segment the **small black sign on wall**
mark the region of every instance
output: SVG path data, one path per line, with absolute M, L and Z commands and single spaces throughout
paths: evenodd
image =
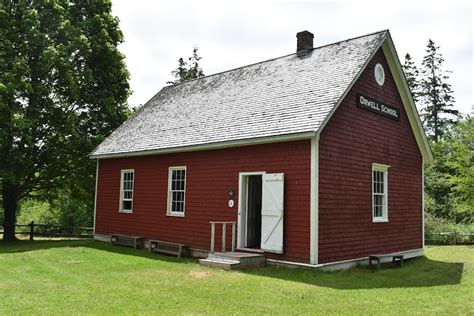
M 357 103 L 356 101 L 358 107 L 384 116 L 393 120 L 400 121 L 400 109 L 386 104 L 380 101 L 364 96 L 360 94 L 357 94 Z

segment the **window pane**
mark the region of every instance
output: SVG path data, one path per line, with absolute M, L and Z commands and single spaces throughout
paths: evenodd
M 121 203 L 124 203 L 122 204 L 123 206 L 123 210 L 132 210 L 132 201 L 129 200 L 125 200 Z

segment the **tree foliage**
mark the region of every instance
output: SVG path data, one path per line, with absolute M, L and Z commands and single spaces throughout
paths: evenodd
M 14 227 L 18 202 L 35 191 L 51 192 L 64 188 L 70 191 L 78 187 L 89 187 L 85 198 L 91 200 L 94 184 L 95 165 L 86 155 L 107 135 L 126 119 L 128 112 L 126 101 L 129 94 L 128 75 L 123 57 L 116 47 L 124 40 L 118 25 L 118 19 L 111 15 L 111 1 L 22 0 L 17 1 L 1 1 L 0 6 L 0 66 L 0 177 L 3 181 L 2 193 L 5 216 L 5 230 L 4 239 L 14 239 Z
M 421 67 L 417 67 L 410 55 L 406 54 L 403 69 L 409 86 L 417 106 L 421 108 L 425 130 L 430 137 L 430 144 L 435 160 L 433 164 L 426 166 L 425 173 L 425 189 L 426 193 L 425 208 L 426 212 L 440 219 L 458 223 L 472 223 L 474 219 L 474 163 L 473 159 L 474 147 L 474 133 L 473 118 L 468 116 L 455 121 L 452 115 L 459 115 L 457 111 L 452 109 L 455 103 L 451 86 L 448 82 L 450 72 L 443 69 L 444 60 L 439 51 L 439 47 L 430 39 L 426 47 L 426 56 L 422 59 Z
M 198 55 L 198 47 L 194 47 L 193 50 L 192 56 L 188 58 L 187 62 L 182 58 L 178 58 L 178 65 L 177 69 L 176 69 L 171 72 L 175 80 L 173 81 L 168 81 L 167 84 L 178 84 L 190 80 L 198 78 L 205 76 L 203 71 L 198 62 L 203 58 Z
M 416 91 L 416 95 L 422 109 L 422 116 L 425 128 L 429 136 L 436 142 L 438 141 L 450 124 L 454 123 L 453 115 L 457 116 L 459 111 L 452 109 L 455 101 L 451 86 L 448 82 L 450 72 L 443 69 L 444 60 L 442 56 L 439 52 L 440 46 L 438 46 L 430 39 L 426 47 L 426 54 L 422 61 L 420 73 L 420 79 L 418 85 L 413 87 Z
M 460 121 L 444 134 L 446 135 L 436 143 L 432 142 L 432 148 L 435 158 L 434 163 L 427 168 L 425 181 L 428 194 L 426 204 L 427 208 L 427 212 L 431 213 L 437 217 L 442 218 L 460 223 L 474 223 L 474 119 L 468 116 Z
M 408 52 L 405 56 L 404 63 L 402 66 L 405 76 L 408 85 L 412 94 L 413 99 L 416 105 L 418 103 L 419 83 L 418 85 L 419 72 L 418 68 L 415 64 L 411 56 Z

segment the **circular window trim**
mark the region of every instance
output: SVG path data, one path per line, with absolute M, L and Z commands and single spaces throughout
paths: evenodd
M 383 85 L 385 81 L 385 74 L 383 66 L 379 63 L 377 63 L 374 68 L 374 76 L 376 81 L 379 86 L 383 86 Z M 377 75 L 380 74 L 380 76 Z

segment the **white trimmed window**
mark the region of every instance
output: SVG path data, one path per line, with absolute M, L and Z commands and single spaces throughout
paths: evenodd
M 168 200 L 167 215 L 174 216 L 184 216 L 185 210 L 185 199 L 186 177 L 186 166 L 180 166 L 178 167 L 170 167 L 169 170 L 168 193 Z
M 120 206 L 119 211 L 126 213 L 132 213 L 133 209 L 133 199 L 134 177 L 134 169 L 128 169 L 126 170 L 121 170 L 121 174 L 120 197 Z
M 373 163 L 372 166 L 372 208 L 373 222 L 388 222 L 388 168 L 391 166 Z

